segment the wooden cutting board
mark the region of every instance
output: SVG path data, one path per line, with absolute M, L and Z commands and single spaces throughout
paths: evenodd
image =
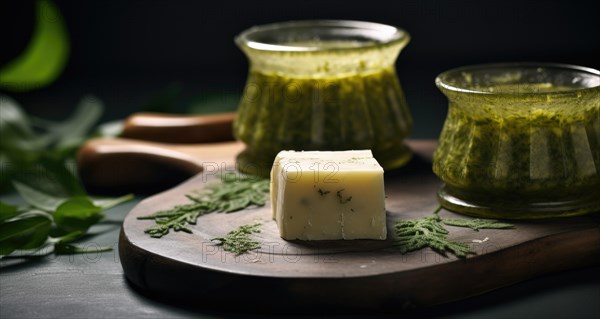
M 142 291 L 217 307 L 260 307 L 267 310 L 290 310 L 296 313 L 315 307 L 332 309 L 359 310 L 385 309 L 396 310 L 437 304 L 465 298 L 545 274 L 600 263 L 600 215 L 596 214 L 574 218 L 532 221 L 513 221 L 517 228 L 509 230 L 473 230 L 448 226 L 451 239 L 471 244 L 477 255 L 464 259 L 442 256 L 428 249 L 402 255 L 395 249 L 391 238 L 385 241 L 366 240 L 310 242 L 281 240 L 275 223 L 271 218 L 270 204 L 230 214 L 216 213 L 200 217 L 192 233 L 172 232 L 161 239 L 151 238 L 143 232 L 154 222 L 137 218 L 187 201 L 185 194 L 201 189 L 215 180 L 215 172 L 202 172 L 180 185 L 144 200 L 131 211 L 124 221 L 119 240 L 120 258 L 126 277 Z M 392 224 L 397 220 L 417 218 L 429 215 L 438 207 L 435 194 L 441 183 L 431 171 L 431 158 L 435 145 L 434 141 L 412 141 L 410 145 L 416 155 L 405 168 L 385 173 L 388 233 L 393 234 Z M 263 223 L 257 238 L 263 243 L 261 249 L 238 257 L 226 252 L 211 242 L 210 238 L 223 236 L 237 226 L 258 222 Z M 219 145 L 219 158 L 210 158 L 232 170 L 234 157 L 241 146 L 232 141 L 228 146 Z M 469 218 L 442 210 L 441 217 Z M 210 153 L 210 146 L 205 146 L 202 152 Z

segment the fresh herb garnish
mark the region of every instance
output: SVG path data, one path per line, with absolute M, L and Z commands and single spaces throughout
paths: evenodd
M 186 195 L 191 202 L 190 204 L 179 205 L 167 210 L 157 212 L 151 215 L 138 217 L 138 219 L 149 220 L 154 220 L 156 225 L 149 227 L 144 231 L 152 237 L 159 238 L 168 234 L 170 230 L 192 233 L 188 225 L 195 225 L 198 218 L 206 214 L 216 212 L 222 212 L 229 213 L 238 211 L 253 205 L 258 206 L 264 206 L 269 190 L 269 180 L 261 178 L 249 176 L 232 174 L 225 174 L 221 176 L 221 182 L 208 185 L 204 191 L 197 195 Z
M 212 238 L 211 241 L 218 241 L 217 246 L 223 246 L 223 250 L 233 253 L 237 256 L 258 248 L 260 248 L 260 242 L 253 239 L 250 236 L 255 233 L 259 233 L 261 224 L 259 223 L 249 225 L 243 225 L 232 231 L 228 232 L 225 237 L 220 237 Z
M 458 242 L 448 240 L 448 232 L 443 226 L 440 217 L 436 215 L 414 220 L 406 220 L 395 223 L 395 230 L 397 238 L 395 244 L 399 247 L 402 254 L 428 247 L 445 256 L 447 251 L 459 257 L 465 257 L 469 254 L 474 254 L 468 245 Z
M 56 123 L 29 117 L 15 101 L 5 96 L 0 96 L 0 183 L 0 190 L 16 190 L 25 205 L 16 205 L 0 202 L 0 257 L 19 251 L 24 251 L 21 255 L 34 254 L 46 247 L 52 246 L 56 254 L 80 253 L 84 251 L 72 243 L 86 236 L 88 229 L 106 216 L 100 212 L 133 198 L 130 194 L 117 198 L 97 198 L 88 195 L 74 171 L 74 156 L 78 147 L 86 138 L 102 112 L 102 104 L 97 98 L 90 96 L 84 98 L 73 115 L 64 122 Z M 92 249 L 85 248 L 85 252 L 102 251 L 109 249 L 99 247 Z
M 428 247 L 444 256 L 448 253 L 453 254 L 459 258 L 463 258 L 471 254 L 475 254 L 468 245 L 460 242 L 452 241 L 448 239 L 449 232 L 443 225 L 449 225 L 459 227 L 466 227 L 477 231 L 484 228 L 495 229 L 503 229 L 514 228 L 513 224 L 501 223 L 495 220 L 473 219 L 449 219 L 441 218 L 438 214 L 442 207 L 435 210 L 433 215 L 413 220 L 404 220 L 396 222 L 395 227 L 396 238 L 395 245 L 399 247 L 401 253 L 403 254 Z

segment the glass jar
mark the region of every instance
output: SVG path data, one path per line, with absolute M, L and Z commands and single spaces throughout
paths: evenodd
M 249 59 L 249 74 L 234 126 L 235 136 L 246 144 L 246 149 L 237 156 L 238 169 L 245 173 L 267 176 L 277 153 L 282 150 L 332 150 L 371 149 L 378 162 L 386 169 L 399 167 L 408 162 L 412 154 L 404 144 L 404 138 L 410 134 L 412 120 L 395 69 L 394 64 L 401 50 L 409 41 L 409 33 L 395 27 L 375 23 L 352 21 L 321 20 L 317 21 L 296 21 L 271 24 L 249 28 L 234 39 L 236 43 Z
M 436 78 L 436 85 L 449 99 L 449 110 L 433 160 L 433 170 L 445 183 L 438 193 L 438 199 L 445 208 L 462 213 L 484 217 L 526 219 L 578 215 L 600 210 L 600 72 L 593 69 L 569 65 L 538 63 L 496 64 L 469 66 L 444 72 Z

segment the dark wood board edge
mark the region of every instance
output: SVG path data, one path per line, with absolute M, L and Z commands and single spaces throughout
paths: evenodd
M 600 227 L 591 229 L 568 231 L 526 242 L 507 250 L 503 250 L 463 260 L 407 271 L 373 276 L 350 278 L 282 278 L 245 275 L 216 271 L 174 261 L 147 251 L 133 244 L 121 229 L 119 241 L 120 260 L 126 276 L 132 284 L 142 290 L 163 298 L 172 298 L 209 308 L 221 309 L 233 305 L 247 309 L 266 309 L 255 306 L 269 301 L 268 311 L 278 312 L 292 309 L 303 312 L 309 304 L 311 310 L 319 309 L 332 310 L 341 309 L 394 311 L 434 305 L 459 300 L 511 285 L 531 278 L 556 272 L 600 264 Z M 553 249 L 553 254 L 544 253 L 548 249 Z

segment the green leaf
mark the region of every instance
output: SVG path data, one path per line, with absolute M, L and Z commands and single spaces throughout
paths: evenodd
M 44 157 L 42 162 L 39 165 L 40 172 L 37 179 L 36 186 L 41 191 L 61 197 L 68 197 L 80 195 L 82 196 L 86 194 L 81 182 L 75 173 L 76 167 L 74 160 L 67 160 L 52 158 L 46 158 Z
M 94 205 L 100 207 L 104 210 L 108 209 L 121 204 L 128 201 L 132 200 L 135 196 L 132 194 L 128 194 L 123 196 L 114 198 L 110 198 L 90 197 L 90 198 Z
M 13 185 L 22 198 L 31 205 L 40 209 L 48 212 L 52 212 L 56 210 L 67 198 L 57 197 L 44 193 L 33 188 L 27 185 L 17 181 L 13 181 Z
M 54 221 L 59 228 L 67 232 L 72 232 L 77 231 L 86 232 L 89 228 L 100 220 L 105 217 L 103 214 L 99 214 L 102 208 L 94 205 L 92 201 L 85 197 L 75 197 L 67 200 L 59 206 L 54 214 Z
M 55 4 L 48 0 L 38 0 L 36 3 L 36 25 L 31 40 L 23 53 L 0 69 L 0 87 L 16 92 L 21 92 L 43 87 L 53 82 L 62 72 L 66 64 L 69 53 L 69 43 L 67 31 L 61 15 Z
M 64 199 L 75 196 L 84 196 L 85 192 L 79 181 L 69 170 L 58 163 L 56 168 L 49 168 L 53 166 L 48 163 L 42 163 L 37 165 L 26 167 L 14 167 L 8 172 L 11 184 L 14 182 L 18 182 L 32 188 L 36 191 L 45 194 L 51 194 L 51 196 Z
M 31 163 L 38 159 L 39 155 L 38 152 L 42 146 L 42 142 L 37 137 L 32 128 L 28 118 L 16 101 L 7 96 L 0 95 L 0 153 L 4 158 L 3 162 L 9 161 L 19 163 Z M 5 163 L 1 169 L 4 175 L 7 166 Z M 6 163 L 12 165 L 16 163 Z
M 65 244 L 70 243 L 80 238 L 80 237 L 85 234 L 82 231 L 78 230 L 69 233 L 58 238 L 56 243 Z
M 120 135 L 121 135 L 124 125 L 124 121 L 122 120 L 113 120 L 115 121 L 111 121 L 103 123 L 98 126 L 94 135 L 96 136 L 103 137 L 116 137 Z
M 13 181 L 15 188 L 27 203 L 44 211 L 51 212 L 55 211 L 66 199 L 62 197 L 56 197 L 39 191 L 34 188 L 19 182 Z
M 13 218 L 17 216 L 21 213 L 16 206 L 11 205 L 0 201 L 0 222 Z
M 102 104 L 97 98 L 89 96 L 84 98 L 73 115 L 66 120 L 60 123 L 38 119 L 30 119 L 14 100 L 0 95 L 0 190 L 7 189 L 11 184 L 28 204 L 25 209 L 4 203 L 0 203 L 0 223 L 1 229 L 0 251 L 4 256 L 18 250 L 40 249 L 49 245 L 54 245 L 57 253 L 69 253 L 90 252 L 88 248 L 81 248 L 70 243 L 83 237 L 90 227 L 104 217 L 101 211 L 131 199 L 133 195 L 127 195 L 117 198 L 88 198 L 77 176 L 73 156 L 78 145 L 83 142 L 90 130 L 101 114 Z M 105 251 L 111 248 L 93 248 L 94 251 Z
M 7 255 L 18 249 L 34 249 L 39 247 L 45 243 L 51 228 L 51 221 L 48 216 L 46 216 L 39 214 L 33 214 L 27 217 L 8 222 L 4 222 L 0 224 L 0 256 Z
M 34 137 L 35 135 L 31 126 L 29 119 L 15 100 L 5 95 L 0 95 L 0 131 L 5 141 L 7 130 L 12 129 L 17 136 L 27 139 Z
M 47 133 L 35 134 L 28 118 L 19 106 L 11 99 L 0 95 L 0 131 L 2 138 L 0 142 L 0 187 L 7 188 L 11 180 L 17 180 L 41 192 L 66 197 L 86 194 L 74 172 L 75 168 L 74 161 L 66 158 L 73 156 L 77 146 L 85 139 L 85 134 L 97 119 L 101 111 L 102 106 L 98 99 L 92 98 L 84 99 L 74 116 L 61 123 L 44 123 Z
M 103 111 L 104 107 L 102 101 L 97 97 L 88 94 L 81 99 L 73 114 L 67 119 L 61 122 L 54 122 L 32 117 L 32 123 L 34 127 L 38 127 L 48 132 L 42 137 L 46 145 L 54 145 L 52 152 L 60 157 L 64 157 L 64 155 L 70 155 L 71 151 L 78 146 L 84 141 L 88 134 L 99 119 Z
M 104 108 L 103 104 L 100 99 L 92 95 L 87 95 L 83 97 L 74 113 L 70 118 L 59 125 L 55 130 L 58 134 L 57 148 L 60 150 L 73 148 L 79 146 L 85 139 L 87 135 L 99 119 Z
M 111 247 L 81 247 L 73 244 L 57 243 L 54 250 L 55 254 L 60 255 L 66 255 L 73 254 L 86 253 L 105 252 L 113 250 Z

